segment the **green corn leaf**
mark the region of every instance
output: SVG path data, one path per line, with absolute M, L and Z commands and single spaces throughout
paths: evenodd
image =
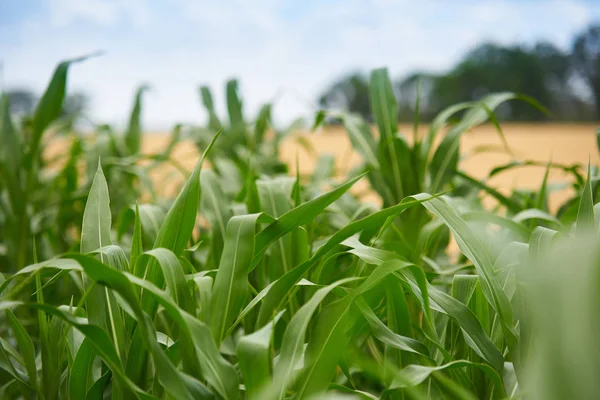
M 98 167 L 89 193 L 83 217 L 80 252 L 87 253 L 111 244 L 110 232 L 111 226 L 111 217 L 109 193 L 107 183 L 102 170 L 101 164 L 98 162 Z
M 103 400 L 104 396 L 104 392 L 112 378 L 112 374 L 110 371 L 106 371 L 98 380 L 96 380 L 92 386 L 88 391 L 86 396 L 86 400 Z M 116 382 L 112 384 L 116 386 Z
M 367 321 L 372 330 L 375 337 L 382 342 L 392 347 L 400 350 L 422 355 L 429 358 L 429 352 L 426 346 L 417 340 L 408 337 L 402 336 L 394 332 L 381 321 L 369 307 L 363 299 L 357 299 L 356 304 L 359 308 L 363 316 Z
M 420 283 L 412 270 L 411 273 L 402 273 L 402 277 L 420 301 L 425 315 L 428 320 L 432 320 L 430 306 L 437 311 L 448 315 L 456 319 L 463 332 L 468 339 L 468 344 L 497 370 L 502 371 L 504 359 L 500 352 L 484 331 L 480 323 L 470 309 L 457 300 L 424 282 Z M 391 252 L 361 245 L 352 249 L 351 253 L 358 256 L 367 263 L 384 266 L 386 261 L 402 259 L 397 255 Z M 432 336 L 431 341 L 436 339 Z
M 374 227 L 379 227 L 389 218 L 399 215 L 407 209 L 415 205 L 419 204 L 419 200 L 409 199 L 395 206 L 387 208 L 348 225 L 337 232 L 323 245 L 315 252 L 311 258 L 296 267 L 276 281 L 269 288 L 262 291 L 258 296 L 263 296 L 258 318 L 257 323 L 257 328 L 262 326 L 271 319 L 275 311 L 281 304 L 290 290 L 302 277 L 309 270 L 329 251 L 342 242 L 352 236 L 366 229 Z
M 130 116 L 128 127 L 124 137 L 124 142 L 127 147 L 129 154 L 139 154 L 141 147 L 141 140 L 142 132 L 141 121 L 142 99 L 142 94 L 150 88 L 146 85 L 142 85 L 137 89 L 132 110 Z
M 227 81 L 226 88 L 226 99 L 231 131 L 230 134 L 236 137 L 242 143 L 247 143 L 247 134 L 243 114 L 242 102 L 239 96 L 238 89 L 238 81 L 234 79 Z
M 248 161 L 248 169 L 245 182 L 244 195 L 244 202 L 249 213 L 255 213 L 260 212 L 260 201 L 256 184 L 257 176 L 251 161 Z
M 409 365 L 400 372 L 398 378 L 393 387 L 408 387 L 415 386 L 423 382 L 431 375 L 437 371 L 441 371 L 453 368 L 462 368 L 464 367 L 480 369 L 489 378 L 494 382 L 495 386 L 503 392 L 504 390 L 500 376 L 494 369 L 485 364 L 480 364 L 462 360 L 458 360 L 443 365 L 437 366 Z
M 301 307 L 291 320 L 284 334 L 283 339 L 280 356 L 275 366 L 273 379 L 271 385 L 262 392 L 260 398 L 267 399 L 283 399 L 286 389 L 290 383 L 298 373 L 297 368 L 297 364 L 304 349 L 305 338 L 310 320 L 319 305 L 334 288 L 354 280 L 354 278 L 349 278 L 334 283 L 318 290 L 305 305 Z
M 462 275 L 458 274 L 453 276 L 452 287 L 452 296 L 463 304 L 468 305 L 472 297 L 479 282 L 479 277 L 474 275 Z
M 457 165 L 459 158 L 459 150 L 460 138 L 463 133 L 486 121 L 489 117 L 491 112 L 496 109 L 499 105 L 507 101 L 520 98 L 517 94 L 507 92 L 488 95 L 470 107 L 468 104 L 460 104 L 454 107 L 448 115 L 448 116 L 462 109 L 469 108 L 459 123 L 450 130 L 443 139 L 436 150 L 431 161 L 430 168 L 432 177 L 432 181 L 430 190 L 433 192 L 439 192 L 444 186 L 450 180 L 457 169 Z M 503 138 L 501 130 L 500 132 L 501 138 Z M 440 120 L 445 122 L 443 118 Z
M 576 228 L 576 233 L 579 235 L 585 235 L 585 233 L 594 229 L 595 223 L 593 203 L 593 198 L 591 180 L 592 180 L 589 163 L 588 162 L 587 176 L 585 184 L 582 192 L 577 215 Z
M 207 147 L 198 162 L 192 174 L 188 179 L 184 187 L 181 191 L 167 214 L 163 223 L 160 228 L 158 235 L 153 247 L 156 248 L 163 247 L 169 249 L 178 256 L 186 246 L 194 226 L 195 218 L 200 196 L 200 172 L 205 158 L 221 133 L 218 132 Z
M 430 125 L 429 131 L 427 136 L 425 139 L 421 148 L 422 152 L 422 159 L 428 162 L 433 145 L 437 135 L 443 127 L 447 125 L 448 121 L 456 114 L 470 108 L 475 104 L 468 102 L 464 102 L 462 103 L 454 104 L 441 111 L 434 119 Z M 429 166 L 427 162 L 422 165 L 426 168 Z
M 551 244 L 558 232 L 554 230 L 543 227 L 536 227 L 532 233 L 530 242 L 528 247 L 529 251 L 529 256 L 531 260 L 537 262 L 542 259 L 542 256 L 548 252 L 551 248 Z
M 203 104 L 207 111 L 209 115 L 209 127 L 215 132 L 222 128 L 222 124 L 215 112 L 213 100 L 210 90 L 207 86 L 202 86 L 200 89 L 200 93 Z
M 91 186 L 83 216 L 80 251 L 84 253 L 90 253 L 111 244 L 111 214 L 108 187 L 99 161 L 98 167 Z M 118 321 L 120 317 L 118 309 L 114 309 L 108 291 L 100 287 L 92 287 L 86 305 L 90 322 L 112 332 L 114 342 L 118 343 L 121 332 L 117 332 Z M 104 254 L 100 252 L 99 257 L 102 262 L 107 261 Z
M 32 134 L 29 148 L 28 161 L 28 165 L 33 165 L 39 153 L 42 136 L 47 127 L 58 118 L 62 110 L 64 98 L 65 98 L 68 72 L 72 63 L 83 61 L 91 56 L 85 56 L 78 58 L 69 60 L 59 63 L 54 72 L 50 82 L 38 103 L 33 115 L 32 124 Z
M 452 232 L 460 249 L 474 264 L 481 279 L 482 290 L 490 304 L 499 315 L 503 326 L 507 342 L 513 350 L 517 340 L 513 325 L 512 308 L 508 298 L 495 277 L 491 256 L 485 246 L 480 239 L 456 213 L 444 202 L 441 199 L 435 198 L 421 204 L 444 222 Z M 425 194 L 420 194 L 413 197 L 424 200 L 430 195 Z
M 462 214 L 461 217 L 466 221 L 474 221 L 491 223 L 506 229 L 515 235 L 516 239 L 527 241 L 530 235 L 530 230 L 521 224 L 522 220 L 516 218 L 516 215 L 512 220 L 502 216 L 483 211 L 471 211 Z
M 18 384 L 19 387 L 23 389 L 24 392 L 28 392 L 32 389 L 29 383 L 29 380 L 26 374 L 16 369 L 8 357 L 9 353 L 5 347 L 7 345 L 0 342 L 0 370 L 2 370 L 9 374 Z M 5 302 L 4 308 L 9 309 L 7 308 L 13 307 L 19 304 L 18 302 Z
M 131 271 L 127 271 L 135 274 L 135 268 L 138 259 L 143 252 L 142 224 L 141 221 L 139 209 L 139 205 L 136 203 L 135 211 L 134 230 L 132 238 L 132 242 L 130 254 L 130 262 L 129 260 L 130 270 Z
M 11 119 L 10 108 L 10 103 L 8 95 L 3 94 L 0 98 L 0 138 L 3 144 L 2 149 L 0 152 L 0 161 L 5 161 L 8 169 L 6 176 L 6 179 L 16 179 L 22 153 L 21 140 L 15 129 L 15 128 Z
M 231 126 L 237 126 L 243 123 L 242 105 L 239 97 L 238 90 L 238 81 L 234 79 L 227 81 L 226 87 L 227 107 Z
M 221 188 L 218 177 L 213 170 L 206 170 L 201 172 L 200 179 L 203 194 L 201 204 L 201 208 L 211 223 L 212 231 L 212 240 L 211 244 L 212 252 L 212 256 L 216 265 L 219 263 L 225 238 L 227 224 L 232 215 L 231 210 L 223 200 L 225 196 Z
M 513 216 L 512 220 L 518 223 L 522 223 L 529 220 L 538 220 L 546 222 L 557 228 L 561 228 L 563 226 L 558 219 L 552 215 L 548 213 L 538 209 L 527 209 L 521 211 L 514 216 Z
M 339 391 L 343 393 L 347 393 L 358 396 L 359 399 L 368 400 L 379 400 L 380 397 L 368 392 L 359 390 L 355 390 L 335 383 L 331 383 L 329 387 L 331 390 L 335 390 Z M 331 395 L 331 392 L 327 393 Z M 354 399 L 356 397 L 350 397 Z
M 306 348 L 302 381 L 296 394 L 299 399 L 324 391 L 335 372 L 336 367 L 341 357 L 348 339 L 345 333 L 349 325 L 348 314 L 350 307 L 357 298 L 360 303 L 360 296 L 382 282 L 391 274 L 410 266 L 411 264 L 397 260 L 393 260 L 377 267 L 364 282 L 339 301 L 329 305 L 323 309 L 316 324 L 315 331 Z M 421 349 L 427 351 L 425 347 L 421 345 Z
M 276 315 L 272 322 L 267 324 L 259 330 L 251 334 L 241 337 L 238 343 L 237 350 L 240 369 L 244 378 L 244 382 L 248 399 L 257 399 L 261 389 L 270 381 L 272 372 L 271 346 L 273 331 L 277 323 L 280 319 L 283 313 L 283 311 Z
M 156 334 L 152 322 L 142 309 L 135 290 L 134 285 L 144 289 L 145 294 L 161 305 L 178 326 L 185 348 L 181 351 L 184 357 L 184 366 L 196 375 L 200 370 L 211 385 L 226 399 L 232 399 L 237 397 L 237 380 L 234 370 L 220 355 L 207 327 L 193 316 L 180 309 L 168 295 L 148 281 L 137 278 L 132 275 L 126 275 L 114 269 L 109 268 L 95 259 L 81 255 L 73 254 L 68 257 L 75 259 L 84 269 L 87 275 L 116 291 L 129 305 L 135 313 L 138 320 L 138 328 L 142 331 L 140 337 L 143 343 L 155 360 L 155 365 L 160 368 L 157 372 L 164 387 L 174 395 L 181 393 L 182 398 L 192 398 L 190 392 L 198 392 L 200 383 L 191 377 L 187 377 L 178 371 L 169 360 L 156 340 Z M 130 349 L 129 354 L 139 354 L 134 352 Z
M 266 104 L 261 107 L 255 124 L 254 135 L 254 141 L 257 146 L 263 143 L 265 136 L 271 120 L 271 114 L 272 104 Z
M 129 267 L 127 257 L 125 253 L 121 247 L 114 245 L 107 245 L 96 250 L 88 253 L 89 254 L 96 254 L 100 256 L 104 263 L 108 265 L 121 271 L 128 271 Z
M 42 310 L 47 314 L 54 316 L 79 330 L 88 339 L 93 346 L 95 351 L 109 367 L 113 373 L 117 374 L 130 389 L 143 398 L 150 399 L 154 398 L 146 394 L 138 387 L 125 375 L 124 370 L 118 355 L 109 337 L 104 330 L 95 325 L 83 323 L 78 319 L 70 314 L 59 309 L 45 304 L 10 302 L 12 303 L 2 302 L 0 305 L 0 309 L 13 308 L 18 305 L 25 305 L 37 309 Z M 94 259 L 88 258 L 88 260 L 92 260 L 96 263 L 100 264 L 100 262 Z M 108 270 L 116 271 L 106 267 Z
M 350 320 L 349 315 L 349 305 L 354 298 L 347 297 L 325 307 L 320 313 L 313 332 L 306 348 L 304 359 L 304 368 L 302 372 L 302 379 L 296 394 L 296 398 L 311 398 L 316 394 L 323 392 L 334 377 L 338 363 L 347 347 L 348 338 L 345 332 L 348 328 Z
M 178 326 L 186 347 L 182 352 L 184 359 L 184 366 L 187 358 L 189 365 L 195 364 L 190 372 L 198 368 L 206 378 L 209 384 L 216 389 L 221 396 L 227 399 L 236 399 L 238 395 L 238 385 L 236 372 L 230 364 L 221 356 L 208 327 L 192 315 L 188 314 L 177 306 L 167 294 L 149 282 L 133 276 L 126 277 L 133 284 L 144 289 L 147 294 L 155 299 L 165 310 Z
M 142 254 L 142 257 L 151 257 L 157 262 L 161 269 L 170 295 L 178 306 L 186 312 L 193 314 L 195 309 L 195 305 L 192 299 L 187 283 L 184 272 L 179 260 L 174 253 L 169 250 L 162 248 L 157 248 Z
M 460 327 L 466 339 L 467 343 L 474 351 L 491 365 L 496 371 L 502 371 L 504 359 L 502 354 L 487 335 L 483 329 L 480 322 L 470 309 L 452 297 L 430 286 L 427 293 L 423 293 L 423 290 L 413 278 L 405 275 L 406 278 L 415 294 L 419 295 L 422 303 L 428 292 L 431 306 L 434 310 L 448 315 L 455 319 Z
M 197 288 L 197 300 L 199 309 L 198 316 L 199 319 L 204 322 L 208 322 L 208 319 L 212 295 L 213 278 L 209 276 L 202 276 L 194 278 L 195 283 Z
M 95 357 L 93 346 L 90 339 L 85 338 L 81 344 L 71 367 L 69 382 L 69 394 L 71 399 L 85 398 L 91 378 L 91 373 L 92 363 Z
M 34 344 L 31 338 L 23 326 L 11 310 L 7 310 L 8 319 L 12 328 L 13 332 L 21 354 L 23 358 L 25 367 L 31 388 L 37 389 L 37 370 Z
M 400 194 L 405 195 L 417 193 L 419 189 L 416 184 L 414 166 L 413 153 L 405 139 L 401 135 L 393 138 L 389 144 L 384 147 L 382 142 L 379 148 L 379 158 L 381 162 L 381 173 L 384 181 L 388 187 L 399 187 L 401 190 Z M 392 146 L 395 159 L 389 157 L 392 151 L 387 148 Z M 401 197 L 395 197 L 395 203 L 403 198 Z M 396 174 L 401 177 L 395 184 Z
M 407 338 L 414 337 L 414 331 L 412 327 L 410 311 L 409 310 L 409 304 L 407 300 L 405 290 L 399 280 L 392 278 L 388 278 L 385 283 L 386 301 L 386 313 L 387 325 L 384 325 L 383 332 L 388 330 L 397 335 Z M 390 382 L 390 372 L 389 364 L 401 366 L 407 364 L 415 358 L 412 355 L 400 352 L 398 348 L 388 343 L 384 349 L 385 365 L 385 376 L 386 382 Z M 377 337 L 376 329 L 378 324 L 378 320 L 374 320 L 375 324 L 370 324 L 373 334 Z M 380 337 L 379 341 L 383 341 Z
M 212 292 L 211 307 L 209 323 L 216 342 L 220 344 L 227 329 L 235 319 L 244 306 L 249 295 L 248 275 L 255 245 L 255 235 L 257 223 L 261 221 L 261 214 L 249 214 L 251 215 L 236 216 L 231 218 L 228 224 L 224 249 Z
M 404 197 L 403 187 L 401 171 L 399 165 L 400 159 L 400 155 L 397 154 L 394 142 L 398 128 L 398 107 L 396 99 L 393 92 L 387 69 L 381 68 L 373 71 L 371 75 L 371 79 L 369 87 L 369 96 L 373 115 L 377 124 L 380 136 L 380 152 L 386 155 L 386 158 L 389 162 L 392 191 L 397 202 Z
M 543 211 L 548 211 L 547 196 L 548 188 L 547 190 L 548 184 L 548 179 L 551 166 L 551 162 L 547 162 L 546 168 L 540 189 L 539 190 L 537 195 L 536 208 L 537 208 Z
M 319 110 L 315 115 L 315 117 L 311 130 L 313 132 L 320 128 L 325 122 L 328 114 L 326 110 Z
M 345 129 L 355 150 L 364 157 L 367 164 L 377 169 L 381 167 L 377 156 L 377 145 L 372 131 L 368 124 L 360 116 L 349 114 L 344 114 L 342 117 L 342 121 Z
M 335 160 L 332 154 L 327 153 L 320 156 L 317 160 L 315 164 L 314 171 L 312 176 L 311 181 L 315 185 L 320 183 L 327 182 L 333 178 L 335 174 Z
M 279 218 L 293 208 L 291 196 L 295 181 L 294 178 L 283 177 L 274 179 L 260 179 L 256 181 L 262 211 L 276 218 Z M 286 273 L 294 267 L 293 252 L 294 244 L 292 235 L 287 235 L 280 238 L 269 247 L 270 251 L 270 262 L 266 264 L 267 273 L 270 279 L 274 280 Z
M 154 243 L 153 248 L 164 248 L 170 250 L 178 257 L 185 248 L 190 238 L 195 225 L 197 210 L 199 205 L 200 195 L 200 172 L 205 158 L 219 136 L 220 132 L 218 132 L 207 147 L 192 173 L 167 214 Z M 163 278 L 160 269 L 155 262 L 151 262 L 146 265 L 142 265 L 136 272 L 136 276 L 145 276 L 145 278 L 159 287 L 163 286 Z M 156 304 L 146 296 L 143 302 L 143 309 L 151 315 L 154 315 L 156 308 Z
M 333 190 L 301 205 L 287 212 L 264 229 L 256 236 L 256 251 L 251 266 L 251 271 L 255 267 L 270 244 L 280 237 L 291 231 L 296 227 L 307 224 L 311 221 L 328 206 L 339 198 L 352 187 L 352 185 L 362 178 L 362 175 L 350 180 L 344 184 Z
M 135 225 L 135 220 L 136 208 L 139 213 L 139 218 L 143 236 L 143 242 L 148 243 L 155 243 L 157 236 L 166 214 L 164 209 L 159 206 L 151 204 L 137 204 L 135 208 L 131 207 L 122 213 L 119 221 L 119 225 L 117 228 L 117 240 L 122 240 L 123 236 L 130 227 L 132 223 Z
M 460 171 L 456 171 L 456 175 L 470 184 L 479 189 L 484 191 L 490 195 L 494 198 L 501 204 L 505 206 L 508 210 L 514 213 L 517 213 L 522 210 L 524 206 L 513 199 L 507 197 L 503 195 L 495 189 L 486 184 L 484 180 L 480 181 Z

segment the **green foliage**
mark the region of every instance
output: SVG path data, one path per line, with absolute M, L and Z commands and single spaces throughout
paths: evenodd
M 532 45 L 501 45 L 493 43 L 483 43 L 465 53 L 455 66 L 442 73 L 431 73 L 427 71 L 415 71 L 393 82 L 394 92 L 399 96 L 399 103 L 396 108 L 401 121 L 410 122 L 416 116 L 423 120 L 431 121 L 444 109 L 457 103 L 478 101 L 492 93 L 507 91 L 522 93 L 538 100 L 552 111 L 552 120 L 579 121 L 583 120 L 592 121 L 600 118 L 600 36 L 600 26 L 595 22 L 573 37 L 571 48 L 565 51 L 548 42 L 540 41 Z M 360 71 L 342 76 L 325 89 L 318 99 L 320 106 L 327 109 L 342 110 L 359 115 L 371 123 L 375 115 L 369 104 L 369 78 Z M 517 103 L 501 107 L 498 111 L 498 119 L 514 121 L 538 121 L 547 120 L 549 116 L 523 104 Z M 581 88 L 573 84 L 574 80 L 583 83 L 593 97 L 588 100 L 581 96 Z
M 5 249 L 0 278 L 0 399 L 284 399 L 288 398 L 451 399 L 594 399 L 598 390 L 598 261 L 597 246 L 600 218 L 598 168 L 548 163 L 539 192 L 503 194 L 459 170 L 460 140 L 464 132 L 488 120 L 496 125 L 495 108 L 520 96 L 505 92 L 449 107 L 435 118 L 426 136 L 409 141 L 397 131 L 398 112 L 393 87 L 385 69 L 373 70 L 368 88 L 377 136 L 360 114 L 323 111 L 316 116 L 315 127 L 329 118 L 340 118 L 364 164 L 341 184 L 337 181 L 332 157 L 322 157 L 311 179 L 285 176 L 277 155 L 281 134 L 271 131 L 271 105 L 263 106 L 254 124 L 246 124 L 236 81 L 227 83 L 228 125 L 222 131 L 208 88 L 201 89 L 202 100 L 209 114 L 208 128 L 187 130 L 204 152 L 175 199 L 164 204 L 138 204 L 147 170 L 169 163 L 171 149 L 182 137 L 182 126 L 176 126 L 169 148 L 142 169 L 140 156 L 142 87 L 138 90 L 127 131 L 121 136 L 102 126 L 93 145 L 74 132 L 67 160 L 55 179 L 45 177 L 44 140 L 33 140 L 33 132 L 46 137 L 49 125 L 58 122 L 68 64 L 60 64 L 43 105 L 30 122 L 14 126 L 6 96 L 2 99 L 0 135 L 9 148 L 0 152 L 0 242 Z M 574 194 L 555 213 L 547 205 L 553 189 L 547 179 L 552 168 L 569 173 Z M 382 199 L 383 207 L 363 205 L 349 190 L 363 178 Z M 495 169 L 490 175 L 538 164 L 516 159 Z M 491 211 L 482 206 L 481 196 L 492 196 L 499 204 Z M 87 180 L 76 166 L 87 163 Z M 74 229 L 60 244 L 56 236 Z M 453 115 L 463 112 L 457 123 L 449 124 Z M 214 169 L 202 169 L 206 159 Z M 459 249 L 448 245 L 452 237 Z

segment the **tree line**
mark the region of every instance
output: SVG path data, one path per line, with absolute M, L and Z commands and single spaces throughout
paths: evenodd
M 474 101 L 489 93 L 505 91 L 518 92 L 532 97 L 551 111 L 547 115 L 524 101 L 505 104 L 497 110 L 496 117 L 501 120 L 524 121 L 591 121 L 600 119 L 600 23 L 591 25 L 575 36 L 568 51 L 561 50 L 551 43 L 543 41 L 530 45 L 503 46 L 491 43 L 482 44 L 466 54 L 461 61 L 447 72 L 439 74 L 417 71 L 394 82 L 399 106 L 399 120 L 411 121 L 416 113 L 417 98 L 419 98 L 419 118 L 427 122 L 449 105 L 467 101 Z M 361 72 L 354 72 L 342 77 L 329 86 L 318 98 L 320 106 L 327 109 L 341 109 L 359 114 L 372 122 L 369 98 L 369 77 Z M 39 98 L 29 89 L 17 88 L 7 91 L 13 113 L 20 115 L 31 115 Z M 63 114 L 76 118 L 85 112 L 89 106 L 89 95 L 79 92 L 70 95 L 65 99 Z
M 461 102 L 476 100 L 489 93 L 505 91 L 517 92 L 533 97 L 551 112 L 545 113 L 525 102 L 513 102 L 502 106 L 497 112 L 498 119 L 517 121 L 541 121 L 546 120 L 587 121 L 600 119 L 600 24 L 593 24 L 574 37 L 569 51 L 564 51 L 545 41 L 529 45 L 503 46 L 491 43 L 481 44 L 466 54 L 461 61 L 447 72 L 439 74 L 417 71 L 396 81 L 394 85 L 398 99 L 400 120 L 409 121 L 415 117 L 418 97 L 420 120 L 430 120 L 447 106 Z M 342 109 L 359 114 L 372 121 L 369 103 L 369 77 L 360 71 L 342 77 L 329 86 L 319 97 L 319 106 L 329 109 Z

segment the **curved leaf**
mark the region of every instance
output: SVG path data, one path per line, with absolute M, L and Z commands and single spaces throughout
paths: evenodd
M 248 274 L 255 246 L 255 235 L 257 224 L 261 219 L 262 214 L 251 214 L 232 217 L 228 223 L 224 249 L 212 292 L 211 307 L 209 322 L 215 341 L 220 344 L 227 329 L 235 319 L 238 314 L 243 308 L 249 294 Z

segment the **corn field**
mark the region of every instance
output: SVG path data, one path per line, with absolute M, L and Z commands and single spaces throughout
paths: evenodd
M 330 156 L 320 158 L 312 176 L 292 175 L 279 156 L 280 143 L 300 125 L 278 130 L 271 121 L 272 104 L 266 104 L 248 121 L 235 79 L 226 85 L 227 120 L 217 115 L 209 87 L 200 88 L 199 97 L 209 117 L 206 126 L 175 126 L 168 146 L 159 155 L 141 155 L 143 86 L 136 94 L 128 126 L 121 132 L 103 124 L 91 134 L 79 132 L 60 116 L 69 70 L 79 59 L 59 63 L 33 115 L 14 121 L 6 95 L 0 102 L 0 399 L 274 399 L 596 399 L 600 389 L 600 255 L 598 251 L 600 221 L 598 169 L 583 159 L 579 165 L 546 164 L 546 175 L 536 191 L 518 190 L 505 194 L 460 170 L 462 134 L 483 123 L 495 124 L 500 142 L 505 144 L 494 110 L 505 102 L 524 101 L 541 108 L 534 100 L 514 93 L 491 94 L 474 103 L 456 104 L 440 113 L 422 136 L 416 118 L 411 140 L 398 131 L 398 106 L 386 68 L 372 71 L 368 88 L 375 127 L 359 116 L 334 110 L 320 110 L 310 122 L 314 129 L 332 120 L 341 123 L 363 164 L 340 177 Z M 149 174 L 167 165 L 186 180 L 174 198 L 161 194 Z M 191 174 L 172 157 L 173 148 L 182 138 L 192 139 L 202 154 Z M 382 207 L 365 202 L 350 190 L 357 181 L 367 182 L 370 190 L 381 198 Z M 556 210 L 549 210 L 548 197 L 568 186 L 575 194 Z M 68 149 L 50 160 L 44 150 L 53 140 L 69 138 Z M 571 177 L 565 186 L 550 185 L 547 174 L 557 168 Z M 538 164 L 517 159 L 493 170 L 490 175 Z M 493 198 L 494 207 L 484 207 L 483 198 Z

